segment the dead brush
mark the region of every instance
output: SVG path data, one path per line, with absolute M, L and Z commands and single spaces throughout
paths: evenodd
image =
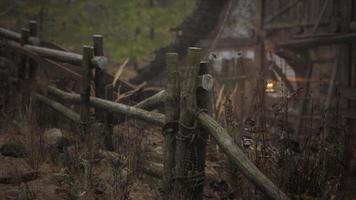
M 300 155 L 297 155 L 295 160 L 290 164 L 296 166 L 290 169 L 291 174 L 286 186 L 292 194 L 303 194 L 304 197 L 315 197 L 326 199 L 336 196 L 337 193 L 341 184 L 343 167 L 340 160 L 343 154 L 342 149 L 343 143 L 342 136 L 328 141 L 324 141 L 320 133 L 319 133 L 312 136 L 304 146 Z M 339 135 L 336 132 L 332 134 Z
M 224 106 L 224 110 L 225 124 L 226 124 L 228 133 L 233 137 L 236 143 L 239 143 L 239 129 L 238 124 L 232 103 L 230 99 L 226 99 Z M 227 160 L 228 164 L 227 169 L 227 179 L 232 188 L 232 191 L 236 189 L 240 183 L 238 172 L 238 170 L 232 165 L 231 161 Z
M 21 190 L 19 195 L 18 193 L 17 199 L 34 200 L 38 199 L 35 192 L 31 189 L 27 183 L 23 183 L 21 186 Z
M 67 149 L 67 159 L 66 163 L 62 169 L 61 172 L 56 174 L 57 180 L 64 189 L 61 193 L 65 193 L 70 199 L 96 199 L 95 191 L 97 176 L 95 173 L 95 171 L 100 160 L 99 155 L 99 144 L 97 141 L 97 136 L 95 132 L 90 132 L 83 137 L 81 136 L 75 136 L 75 145 L 71 146 Z
M 143 150 L 142 140 L 143 136 L 139 134 L 142 133 L 142 129 L 136 127 L 140 126 L 134 121 L 128 121 L 125 123 L 120 125 L 114 129 L 113 142 L 115 151 L 122 157 L 122 159 L 111 162 L 111 167 L 113 176 L 111 185 L 112 187 L 112 193 L 111 195 L 112 199 L 124 200 L 129 199 L 131 190 L 136 181 L 140 174 L 140 167 Z
M 271 165 L 271 175 L 278 185 L 291 194 L 292 199 L 335 199 L 341 183 L 343 167 L 340 159 L 343 154 L 344 128 L 338 115 L 336 110 L 332 110 L 328 111 L 328 119 L 325 118 L 326 114 L 322 114 L 324 123 L 320 127 L 316 127 L 312 121 L 303 125 L 304 136 L 296 140 L 294 130 L 288 123 L 288 104 L 282 102 L 279 106 L 281 109 L 276 114 L 275 121 L 271 122 L 277 127 L 274 131 L 272 142 L 269 146 L 273 152 L 269 155 L 273 155 Z M 313 104 L 311 104 L 311 116 L 313 113 Z
M 56 180 L 61 187 L 61 188 L 56 190 L 56 193 L 61 196 L 63 196 L 67 199 L 75 200 L 80 199 L 81 199 L 82 194 L 83 194 L 81 189 L 80 186 L 76 180 L 78 180 L 78 175 L 73 173 L 73 171 L 71 171 L 67 168 L 62 168 L 60 172 L 59 173 L 55 173 L 54 176 Z
M 41 165 L 44 161 L 44 157 L 43 144 L 42 134 L 43 130 L 37 126 L 36 120 L 37 118 L 36 112 L 36 108 L 33 104 L 31 97 L 29 105 L 24 106 L 23 110 L 19 109 L 18 111 L 16 124 L 21 134 L 18 139 L 21 144 L 25 147 L 27 156 L 26 155 L 26 160 L 30 167 L 37 170 Z
M 220 113 L 223 114 L 225 124 L 229 133 L 234 139 L 236 144 L 240 146 L 240 147 L 249 158 L 252 161 L 267 175 L 271 175 L 271 162 L 273 162 L 273 152 L 266 149 L 271 149 L 268 142 L 268 138 L 266 138 L 267 133 L 262 133 L 257 130 L 256 123 L 254 117 L 247 117 L 243 123 L 239 123 L 238 114 L 231 98 L 236 92 L 235 88 L 234 91 L 228 95 L 227 95 L 218 99 L 223 99 L 223 109 Z M 231 162 L 227 159 L 224 167 L 225 175 L 225 179 L 229 184 L 227 192 L 226 190 L 228 198 L 232 199 L 238 197 L 244 199 L 262 199 L 261 193 L 257 191 L 254 185 L 250 183 L 236 167 L 232 167 Z M 244 125 L 240 128 L 239 124 Z

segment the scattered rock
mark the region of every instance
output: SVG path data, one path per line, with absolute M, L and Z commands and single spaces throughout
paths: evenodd
M 3 156 L 7 156 L 17 158 L 22 158 L 26 156 L 26 150 L 24 146 L 18 143 L 11 141 L 8 142 L 4 144 L 0 147 L 0 151 Z
M 60 129 L 54 128 L 52 129 L 46 130 L 44 134 L 44 139 L 45 147 L 50 149 L 55 150 L 61 153 L 63 153 L 64 149 L 70 145 L 70 143 L 68 139 L 66 138 L 65 137 Z
M 45 130 L 44 137 L 44 145 L 47 156 L 48 155 L 52 162 L 59 164 L 66 164 L 68 160 L 67 147 L 71 146 L 70 145 L 70 140 L 65 137 L 60 129 L 54 128 L 46 131 Z

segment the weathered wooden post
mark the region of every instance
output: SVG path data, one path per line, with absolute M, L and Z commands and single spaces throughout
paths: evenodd
M 28 24 L 29 30 L 29 38 L 32 38 L 33 40 L 33 45 L 39 45 L 38 33 L 37 22 L 33 20 L 30 20 Z M 28 63 L 30 64 L 26 65 L 25 72 L 25 78 L 31 80 L 36 67 L 36 63 L 34 60 L 30 59 L 29 59 Z
M 198 131 L 198 135 L 196 139 L 196 167 L 196 171 L 198 175 L 200 175 L 195 183 L 195 190 L 193 193 L 193 199 L 198 200 L 203 199 L 203 192 L 205 171 L 206 147 L 207 142 L 209 133 L 199 125 Z M 208 113 L 211 109 L 210 91 L 211 91 L 213 84 L 213 78 L 209 74 L 209 62 L 203 61 L 200 63 L 199 76 L 200 74 L 199 81 L 199 86 L 197 89 L 197 104 L 199 111 L 197 112 L 203 112 Z
M 175 137 L 177 132 L 179 116 L 179 81 L 178 58 L 178 54 L 174 53 L 167 53 L 166 56 L 167 73 L 166 92 L 165 111 L 166 119 L 166 123 L 163 129 L 163 133 L 165 137 L 164 165 L 164 169 L 163 184 L 162 186 L 164 194 L 163 193 L 164 199 L 170 199 L 172 188 L 172 180 L 174 172 L 175 160 Z
M 28 24 L 29 28 L 29 33 L 30 37 L 32 37 L 37 38 L 38 36 L 38 28 L 37 21 L 33 20 L 30 20 Z
M 29 29 L 23 28 L 21 30 L 21 44 L 22 46 L 27 44 L 29 43 L 29 39 L 30 33 Z
M 97 108 L 95 110 L 95 117 L 98 122 L 104 125 L 97 131 L 101 132 L 97 135 L 100 137 L 100 141 L 101 145 L 105 147 L 107 149 L 112 149 L 112 144 L 111 140 L 112 134 L 112 126 L 110 121 L 110 123 L 106 123 L 106 116 L 110 116 L 110 113 L 109 113 L 104 110 Z M 104 73 L 105 63 L 100 63 L 102 64 L 97 64 L 94 66 L 95 74 L 94 79 L 95 91 L 95 95 L 96 97 L 106 99 L 106 94 L 105 81 L 103 77 Z M 95 60 L 105 60 L 104 56 L 103 37 L 102 35 L 93 35 L 94 58 L 99 58 Z M 112 96 L 111 98 L 108 100 L 112 100 Z
M 103 77 L 103 71 L 104 69 L 100 67 L 105 67 L 103 66 L 95 66 L 95 75 L 94 79 L 95 87 L 95 96 L 99 98 L 104 98 L 105 96 L 105 83 Z M 101 35 L 93 35 L 93 39 L 94 55 L 96 57 L 102 57 L 104 56 L 103 43 L 103 36 Z M 103 121 L 105 114 L 105 112 L 99 109 L 97 110 L 96 111 L 96 115 L 97 119 Z
M 105 148 L 107 148 L 109 150 L 113 150 L 112 136 L 113 130 L 113 120 L 114 122 L 113 113 L 109 111 L 107 112 L 105 112 L 104 123 L 104 141 L 103 141 Z M 113 101 L 114 99 L 114 89 L 112 85 L 110 84 L 106 86 L 105 87 L 105 99 L 108 100 Z
M 25 71 L 27 67 L 28 63 L 28 58 L 25 56 L 21 56 L 21 62 L 19 67 L 18 70 L 17 75 L 18 73 L 18 79 L 24 79 L 25 77 Z M 25 28 L 22 28 L 21 33 L 21 40 L 20 42 L 22 46 L 23 46 L 29 43 L 29 30 Z
M 188 50 L 188 56 L 186 70 L 184 80 L 181 80 L 182 84 L 181 92 L 180 97 L 180 115 L 179 130 L 176 136 L 176 152 L 175 157 L 176 167 L 175 171 L 176 175 L 175 186 L 175 197 L 178 199 L 192 199 L 192 189 L 190 184 L 189 186 L 189 179 L 193 177 L 193 172 L 194 167 L 190 161 L 191 153 L 191 148 L 192 141 L 195 135 L 196 127 L 196 122 L 195 117 L 197 110 L 196 95 L 197 83 L 198 79 L 201 50 L 200 48 L 190 47 Z
M 27 70 L 29 67 L 29 58 L 25 55 L 21 55 L 20 58 L 20 65 L 17 69 L 17 77 L 20 82 L 20 86 L 22 86 L 23 87 L 19 88 L 22 92 L 21 93 L 22 108 L 24 108 L 30 104 L 30 87 L 28 81 L 29 77 L 27 71 Z M 29 43 L 29 30 L 25 28 L 24 27 L 21 31 L 21 42 L 20 40 L 21 46 L 23 46 Z
M 83 73 L 81 89 L 80 97 L 81 101 L 80 106 L 80 119 L 82 124 L 81 129 L 81 136 L 83 136 L 87 134 L 88 128 L 88 124 L 90 120 L 90 111 L 89 109 L 91 85 L 92 73 L 92 66 L 91 61 L 93 57 L 94 53 L 93 48 L 88 46 L 83 46 L 83 56 L 82 61 Z

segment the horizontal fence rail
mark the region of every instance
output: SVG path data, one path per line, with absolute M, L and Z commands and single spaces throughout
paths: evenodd
M 156 125 L 164 125 L 165 120 L 165 116 L 164 115 L 159 113 L 151 112 L 138 108 L 118 103 L 117 103 L 107 100 L 94 97 L 90 97 L 90 105 L 94 107 L 103 109 L 110 112 L 114 113 L 127 115 L 129 117 L 140 119 L 147 122 L 152 123 Z M 53 95 L 63 100 L 74 103 L 80 103 L 80 96 L 79 94 L 71 93 L 66 92 L 52 86 L 48 86 L 48 92 Z
M 163 90 L 154 95 L 145 99 L 142 101 L 136 104 L 134 107 L 143 109 L 147 110 L 151 110 L 159 107 L 162 106 L 165 101 L 166 97 L 166 92 Z
M 12 40 L 19 42 L 21 41 L 21 34 L 13 31 L 11 31 L 7 29 L 1 28 L 0 26 L 0 36 L 7 39 Z M 29 37 L 29 40 L 31 44 L 38 44 L 38 38 L 36 37 Z
M 67 118 L 71 120 L 76 123 L 80 123 L 80 118 L 79 114 L 75 112 L 63 105 L 44 96 L 39 94 L 36 94 L 35 97 L 36 99 L 42 103 L 43 103 L 52 108 L 63 115 Z
M 34 52 L 43 57 L 46 58 L 56 61 L 63 62 L 75 65 L 81 65 L 82 60 L 83 56 L 80 54 L 75 53 L 61 50 L 37 46 L 38 43 L 34 42 L 30 42 L 38 38 L 33 37 L 29 37 L 28 39 L 30 44 L 22 45 L 18 42 L 21 42 L 21 34 L 7 30 L 7 29 L 0 28 L 0 36 L 16 41 L 17 42 L 9 41 L 4 44 L 5 45 L 14 48 L 22 49 Z M 101 68 L 107 64 L 108 60 L 103 56 L 97 56 L 93 58 L 92 62 L 94 66 L 97 66 Z M 35 44 L 36 45 L 31 45 L 31 44 Z
M 164 90 L 162 90 L 154 95 L 143 100 L 134 105 L 133 107 L 142 109 L 146 110 L 150 110 L 158 108 L 164 103 L 166 96 L 166 94 Z M 80 104 L 80 98 L 79 100 L 78 95 L 79 94 L 66 92 L 54 86 L 50 85 L 46 88 L 48 93 L 58 97 L 67 102 L 75 104 Z

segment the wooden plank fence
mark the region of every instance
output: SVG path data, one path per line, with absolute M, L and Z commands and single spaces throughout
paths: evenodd
M 101 71 L 108 62 L 103 53 L 103 37 L 99 35 L 93 36 L 94 47 L 83 46 L 83 55 L 37 46 L 39 41 L 35 21 L 30 21 L 30 31 L 24 30 L 19 34 L 0 28 L 0 38 L 6 39 L 6 44 L 15 46 L 37 54 L 51 60 L 81 65 L 83 69 L 81 90 L 80 94 L 66 92 L 53 85 L 49 85 L 45 94 L 35 91 L 31 91 L 34 98 L 41 103 L 50 107 L 75 123 L 81 125 L 81 133 L 85 138 L 91 123 L 103 123 L 108 134 L 111 138 L 113 119 L 115 115 L 124 115 L 131 118 L 135 118 L 163 128 L 165 140 L 164 169 L 150 169 L 151 164 L 145 165 L 145 171 L 163 179 L 163 194 L 166 199 L 202 199 L 203 190 L 206 142 L 209 133 L 222 150 L 239 170 L 262 192 L 271 199 L 286 200 L 290 198 L 283 192 L 254 165 L 247 157 L 222 126 L 217 123 L 209 114 L 210 102 L 210 97 L 209 93 L 212 88 L 213 82 L 212 76 L 208 74 L 209 63 L 200 60 L 201 56 L 201 49 L 194 47 L 189 48 L 187 62 L 183 76 L 179 74 L 178 55 L 174 53 L 168 53 L 166 57 L 168 79 L 165 91 L 161 91 L 133 106 L 122 104 L 111 101 L 113 96 L 112 88 L 105 86 L 102 81 Z M 80 105 L 80 114 L 61 103 L 63 101 Z M 163 105 L 165 109 L 165 114 L 149 111 Z M 93 80 L 96 87 L 96 96 L 91 96 L 90 89 Z M 89 108 L 96 108 L 94 117 L 89 113 Z

